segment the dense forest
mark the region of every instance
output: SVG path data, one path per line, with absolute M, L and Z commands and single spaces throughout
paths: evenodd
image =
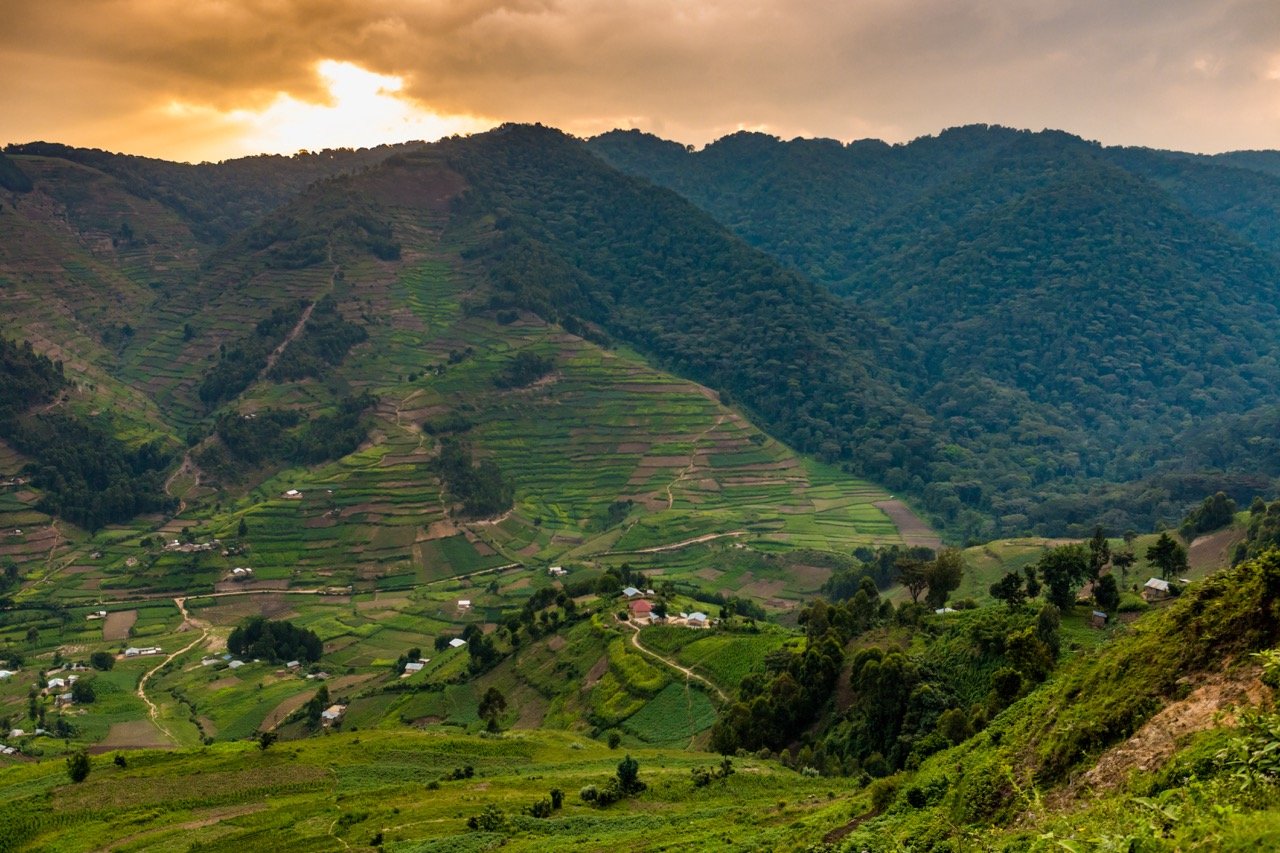
M 984 535 L 1030 530 L 1083 534 L 1096 519 L 1115 529 L 1177 519 L 1191 500 L 1223 487 L 1240 501 L 1273 488 L 1280 460 L 1255 456 L 1255 442 L 1273 442 L 1280 287 L 1275 221 L 1280 207 L 1280 179 L 1251 169 L 1247 159 L 1224 160 L 1140 149 L 1106 149 L 1060 132 L 1029 133 L 975 125 L 898 146 L 813 140 L 785 142 L 759 134 L 737 133 L 696 152 L 636 132 L 614 132 L 591 141 L 592 150 L 625 170 L 679 191 L 748 241 L 841 294 L 894 331 L 867 339 L 879 364 L 891 366 L 907 400 L 934 417 L 923 425 L 937 442 L 939 457 L 923 478 L 901 465 L 858 465 L 894 489 L 915 492 L 940 521 Z
M 108 418 L 87 418 L 65 411 L 29 412 L 33 407 L 53 401 L 66 384 L 62 365 L 34 352 L 29 342 L 19 345 L 0 337 L 0 437 L 33 460 L 26 468 L 32 483 L 44 492 L 37 508 L 91 530 L 147 512 L 162 511 L 173 502 L 163 494 L 163 471 L 173 459 L 159 439 L 131 448 L 115 437 Z

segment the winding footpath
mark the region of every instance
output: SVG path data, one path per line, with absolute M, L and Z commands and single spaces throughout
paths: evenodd
M 191 619 L 185 607 L 186 597 L 178 597 L 173 599 L 183 618 L 183 623 L 199 629 L 201 634 L 189 644 L 167 656 L 161 663 L 144 673 L 139 680 L 135 694 L 147 705 L 149 717 L 155 726 L 171 741 L 178 743 L 177 738 L 160 722 L 158 706 L 146 695 L 146 685 L 152 676 L 175 659 L 208 639 L 210 627 Z
M 711 681 L 691 670 L 641 645 L 639 641 L 640 628 L 629 621 L 623 623 L 633 631 L 631 641 L 633 646 L 641 652 L 684 674 L 687 679 L 694 679 L 701 682 L 717 695 L 721 702 L 729 702 L 728 697 L 722 690 Z

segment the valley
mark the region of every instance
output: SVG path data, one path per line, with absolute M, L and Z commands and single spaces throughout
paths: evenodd
M 540 125 L 506 125 L 487 133 L 420 144 L 186 165 L 39 143 L 6 148 L 0 174 L 26 176 L 0 195 L 0 849 L 225 849 L 704 848 L 821 850 L 1247 849 L 1273 838 L 1277 771 L 1239 757 L 1273 750 L 1278 522 L 1275 441 L 1273 180 L 1247 163 L 1098 148 L 1069 135 L 966 127 L 897 147 L 735 135 L 698 151 L 623 132 L 584 141 Z M 1246 200 L 1228 217 L 1213 202 L 1230 191 Z

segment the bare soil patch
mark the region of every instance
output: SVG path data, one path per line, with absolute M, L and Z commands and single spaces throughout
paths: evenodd
M 817 589 L 830 578 L 832 572 L 830 568 L 802 565 L 794 565 L 788 568 L 788 572 L 799 587 L 803 589 Z
M 118 749 L 166 748 L 173 745 L 150 720 L 135 720 L 111 724 L 107 737 L 99 744 L 89 748 L 89 752 L 99 754 Z
M 872 504 L 883 511 L 895 525 L 904 541 L 907 545 L 928 547 L 936 550 L 941 548 L 943 543 L 939 536 L 902 501 L 891 499 Z
M 1249 667 L 1232 673 L 1203 674 L 1190 680 L 1196 685 L 1187 698 L 1171 702 L 1151 718 L 1130 739 L 1104 752 L 1096 765 L 1060 794 L 1064 803 L 1089 791 L 1114 788 L 1123 784 L 1134 771 L 1154 772 L 1165 764 L 1180 743 L 1190 735 L 1217 726 L 1231 724 L 1231 711 L 1238 707 L 1260 705 L 1272 692 L 1259 681 L 1259 667 Z
M 1228 528 L 1217 532 L 1196 538 L 1191 544 L 1188 550 L 1189 567 L 1194 571 L 1206 571 L 1229 565 L 1236 544 L 1244 539 L 1245 531 L 1233 528 Z
M 608 669 L 609 663 L 607 655 L 604 655 L 589 669 L 584 680 L 583 685 L 584 690 L 594 686 Z
M 103 621 L 103 640 L 120 640 L 128 638 L 130 630 L 136 622 L 138 615 L 137 610 L 129 610 L 125 611 L 117 611 L 109 613 Z

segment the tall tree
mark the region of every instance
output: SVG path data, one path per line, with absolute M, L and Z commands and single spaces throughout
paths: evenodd
M 496 733 L 499 729 L 498 719 L 507 708 L 507 702 L 504 695 L 495 687 L 489 687 L 479 703 L 478 715 L 486 721 L 488 731 Z
M 1156 543 L 1148 548 L 1146 552 L 1146 558 L 1160 570 L 1162 578 L 1167 579 L 1178 576 L 1186 572 L 1189 566 L 1187 550 L 1183 545 L 1172 538 L 1168 533 L 1163 532 Z
M 942 550 L 935 559 L 926 565 L 925 578 L 928 588 L 926 599 L 928 606 L 936 609 L 944 606 L 951 592 L 958 588 L 963 578 L 964 562 L 959 549 L 950 548 Z
M 1101 526 L 1096 526 L 1093 536 L 1089 544 L 1089 578 L 1096 581 L 1100 577 L 1102 569 L 1111 561 L 1111 554 L 1108 540 Z

